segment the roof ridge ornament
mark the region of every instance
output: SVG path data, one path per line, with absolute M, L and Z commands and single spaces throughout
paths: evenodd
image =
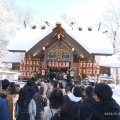
M 56 22 L 56 26 L 61 26 L 61 22 Z
M 92 31 L 92 27 L 90 25 L 88 28 L 88 31 Z
M 65 39 L 65 37 L 62 33 L 61 34 L 59 30 L 57 33 L 56 32 L 52 38 L 54 39 L 57 38 L 58 40 L 63 39 Z

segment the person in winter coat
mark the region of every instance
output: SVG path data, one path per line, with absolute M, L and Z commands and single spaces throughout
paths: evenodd
M 20 89 L 19 95 L 19 99 L 17 101 L 15 108 L 15 117 L 17 120 L 18 116 L 22 117 L 18 114 L 21 114 L 19 112 L 22 107 L 23 109 L 25 105 L 28 105 L 28 112 L 30 116 L 30 119 L 26 118 L 26 120 L 35 120 L 36 112 L 36 106 L 35 102 L 30 96 L 27 88 L 25 87 L 24 87 Z M 25 119 L 21 119 L 19 120 L 23 120 Z
M 32 99 L 34 95 L 37 91 L 33 85 L 33 82 L 30 78 L 28 81 L 27 79 L 27 83 L 23 86 L 26 87 L 28 89 L 28 93 L 31 97 Z
M 62 91 L 63 95 L 65 95 L 66 94 L 65 90 L 65 86 L 63 81 L 59 80 L 57 87 Z
M 66 95 L 64 95 L 64 103 L 68 101 L 80 102 L 82 99 L 83 94 L 82 96 L 82 89 L 81 91 L 80 87 L 75 87 L 71 90 L 73 91 L 71 92 Z
M 80 120 L 80 108 L 78 104 L 79 103 L 77 103 L 73 101 L 69 101 L 67 102 L 61 107 L 60 111 L 53 116 L 50 120 Z
M 4 99 L 8 96 L 6 95 L 3 93 L 2 92 L 2 81 L 0 79 L 0 97 Z
M 47 92 L 47 98 L 49 98 L 52 91 L 53 91 L 53 87 L 52 87 L 51 83 L 46 83 L 47 87 L 48 87 Z
M 70 83 L 71 78 L 70 73 L 70 71 L 67 71 L 67 85 L 71 84 Z
M 95 85 L 94 92 L 94 96 L 97 102 L 91 106 L 91 112 L 92 110 L 91 119 L 89 120 L 120 120 L 120 107 L 112 97 L 113 93 L 113 92 L 110 86 L 104 83 L 97 83 L 99 84 Z
M 2 80 L 2 93 L 6 95 L 5 101 L 6 100 L 8 102 L 8 106 L 10 115 L 9 118 L 10 116 L 10 120 L 13 120 L 13 107 L 12 96 L 8 90 L 9 90 L 9 87 L 10 83 L 7 79 L 3 79 L 5 80 Z
M 9 120 L 9 114 L 8 105 L 7 101 L 2 98 L 0 98 L 0 120 Z
M 36 115 L 35 120 L 43 120 L 44 114 L 44 108 L 45 106 L 49 106 L 49 100 L 46 95 L 47 89 L 48 89 L 46 84 L 42 84 L 40 88 L 40 92 L 36 93 L 35 94 L 33 97 L 34 101 L 35 99 L 36 107 L 36 111 L 37 111 Z
M 81 115 L 81 120 L 90 120 L 91 116 L 91 112 L 90 107 L 92 105 L 96 102 L 95 98 L 93 97 L 94 93 L 94 89 L 93 86 L 90 85 L 85 88 L 85 93 L 86 97 L 83 101 L 81 105 L 81 109 L 80 114 L 81 112 L 80 117 Z
M 27 81 L 27 85 L 31 86 L 34 88 L 35 88 L 36 92 L 40 92 L 39 91 L 38 87 L 36 83 L 37 80 L 34 78 L 32 78 Z M 31 84 L 32 85 L 30 85 L 30 84 Z
M 16 117 L 15 119 L 14 114 L 16 103 L 19 97 L 20 85 L 19 84 L 15 84 L 12 88 L 11 91 L 13 103 L 13 120 L 16 120 Z
M 46 108 L 45 107 L 45 111 L 44 120 L 50 120 L 50 119 L 54 114 L 58 112 L 63 104 L 63 100 L 64 100 L 62 91 L 58 88 L 52 92 L 49 99 L 50 101 L 50 106 Z

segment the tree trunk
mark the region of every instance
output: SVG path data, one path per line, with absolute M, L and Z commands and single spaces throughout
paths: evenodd
M 114 68 L 116 69 L 116 85 L 120 84 L 119 83 L 119 72 L 118 68 Z

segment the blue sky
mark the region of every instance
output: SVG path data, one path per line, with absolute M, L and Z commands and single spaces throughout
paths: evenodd
M 17 6 L 25 8 L 29 6 L 30 7 L 37 11 L 37 18 L 35 19 L 42 20 L 52 21 L 54 20 L 58 17 L 63 14 L 67 14 L 68 16 L 72 16 L 79 20 L 82 24 L 87 24 L 91 25 L 95 24 L 95 23 L 100 17 L 102 13 L 103 12 L 106 5 L 109 0 L 15 0 Z

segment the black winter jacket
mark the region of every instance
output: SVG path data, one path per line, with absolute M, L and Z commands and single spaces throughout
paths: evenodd
M 80 116 L 81 120 L 90 120 L 91 116 L 91 112 L 90 107 L 92 105 L 96 102 L 95 98 L 91 97 L 92 98 L 85 98 L 81 105 L 81 109 Z
M 52 118 L 51 116 L 51 120 L 77 120 L 77 119 L 69 117 L 61 118 L 63 117 L 61 117 L 57 114 L 55 114 Z
M 98 102 L 97 102 L 93 105 L 91 106 L 92 114 L 91 120 L 120 120 L 120 107 L 116 102 L 115 100 L 111 98 L 112 99 L 106 100 L 102 100 Z

